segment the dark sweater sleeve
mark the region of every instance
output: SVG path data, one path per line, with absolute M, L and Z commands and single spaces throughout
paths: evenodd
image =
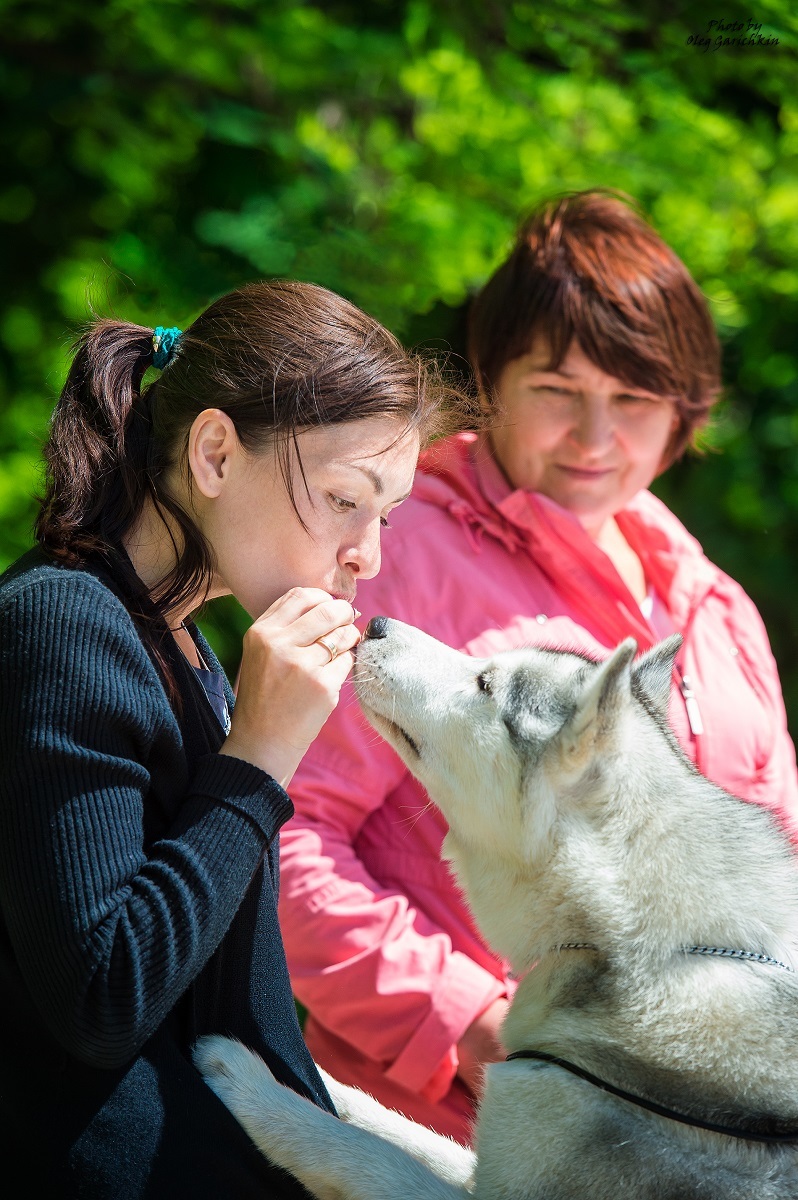
M 36 582 L 5 592 L 0 610 L 0 904 L 19 968 L 48 1027 L 69 1053 L 90 1065 L 107 1069 L 123 1065 L 141 1048 L 220 944 L 273 835 L 292 810 L 289 798 L 275 781 L 252 765 L 224 755 L 206 755 L 187 773 L 179 729 L 154 666 L 121 603 L 92 576 L 52 570 Z M 145 838 L 145 811 L 156 759 L 161 779 L 170 761 L 184 793 L 172 799 L 173 822 L 149 845 Z

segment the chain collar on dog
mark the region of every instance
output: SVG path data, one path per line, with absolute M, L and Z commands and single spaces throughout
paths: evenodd
M 682 953 L 722 957 L 753 962 L 758 964 L 775 966 L 790 973 L 795 973 L 792 967 L 764 954 L 756 952 L 726 948 L 705 946 L 682 947 Z M 564 943 L 554 947 L 556 951 L 567 950 L 577 950 L 584 949 L 597 951 L 599 947 L 590 943 Z
M 725 1126 L 681 1113 L 612 1085 L 573 1063 L 543 1051 L 535 1050 L 523 1050 L 508 1054 L 506 1061 L 522 1059 L 532 1059 L 562 1068 L 602 1090 L 657 1115 L 697 1128 L 726 1135 L 737 1139 L 768 1143 L 785 1144 L 798 1142 L 798 1129 L 783 1133 L 769 1134 Z
M 714 956 L 725 957 L 755 962 L 761 964 L 775 966 L 794 974 L 793 968 L 769 956 L 757 952 L 705 946 L 693 946 L 683 948 L 684 953 Z

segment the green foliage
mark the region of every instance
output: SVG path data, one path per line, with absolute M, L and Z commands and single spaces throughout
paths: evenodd
M 158 325 L 184 324 L 214 296 L 252 277 L 287 275 L 321 282 L 349 296 L 407 339 L 462 349 L 463 305 L 505 252 L 518 218 L 536 200 L 555 191 L 603 184 L 632 194 L 691 269 L 710 299 L 725 345 L 727 399 L 707 439 L 711 451 L 683 462 L 656 485 L 713 557 L 742 582 L 763 609 L 783 675 L 793 728 L 798 729 L 798 659 L 791 596 L 798 591 L 798 565 L 791 550 L 798 506 L 798 174 L 798 102 L 795 88 L 798 15 L 788 0 L 760 0 L 755 11 L 735 0 L 721 7 L 724 23 L 757 21 L 774 45 L 701 47 L 687 41 L 706 32 L 709 11 L 703 3 L 641 3 L 630 0 L 404 0 L 373 0 L 368 4 L 274 0 L 112 0 L 93 6 L 63 0 L 4 0 L 0 5 L 0 88 L 11 116 L 0 130 L 4 168 L 0 192 L 0 234 L 7 286 L 0 304 L 0 565 L 27 545 L 39 478 L 39 451 L 75 330 L 95 310 Z M 232 669 L 243 615 L 229 604 L 207 622 Z

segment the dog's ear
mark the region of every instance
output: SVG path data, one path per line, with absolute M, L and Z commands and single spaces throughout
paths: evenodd
M 660 642 L 640 658 L 633 668 L 633 679 L 661 716 L 667 718 L 674 659 L 683 643 L 681 634 L 675 634 Z
M 577 699 L 575 710 L 563 730 L 565 749 L 576 751 L 587 735 L 591 735 L 591 741 L 613 723 L 615 715 L 628 700 L 631 692 L 631 664 L 637 649 L 637 642 L 632 638 L 626 638 L 605 661 L 587 675 L 585 685 Z

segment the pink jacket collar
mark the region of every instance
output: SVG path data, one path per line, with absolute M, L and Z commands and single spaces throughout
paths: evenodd
M 554 579 L 584 605 L 587 585 L 592 581 L 596 591 L 619 598 L 636 625 L 640 611 L 605 553 L 590 539 L 577 519 L 543 494 L 510 487 L 493 456 L 486 436 L 467 432 L 434 445 L 421 456 L 414 495 L 449 511 L 462 522 L 474 550 L 478 554 L 482 535 L 498 539 L 513 553 L 523 546 Z M 686 629 L 692 613 L 718 576 L 697 542 L 665 505 L 648 491 L 642 491 L 615 517 L 624 536 L 641 559 L 648 580 L 665 601 L 678 628 Z M 646 623 L 640 618 L 641 645 L 650 642 L 652 636 Z

